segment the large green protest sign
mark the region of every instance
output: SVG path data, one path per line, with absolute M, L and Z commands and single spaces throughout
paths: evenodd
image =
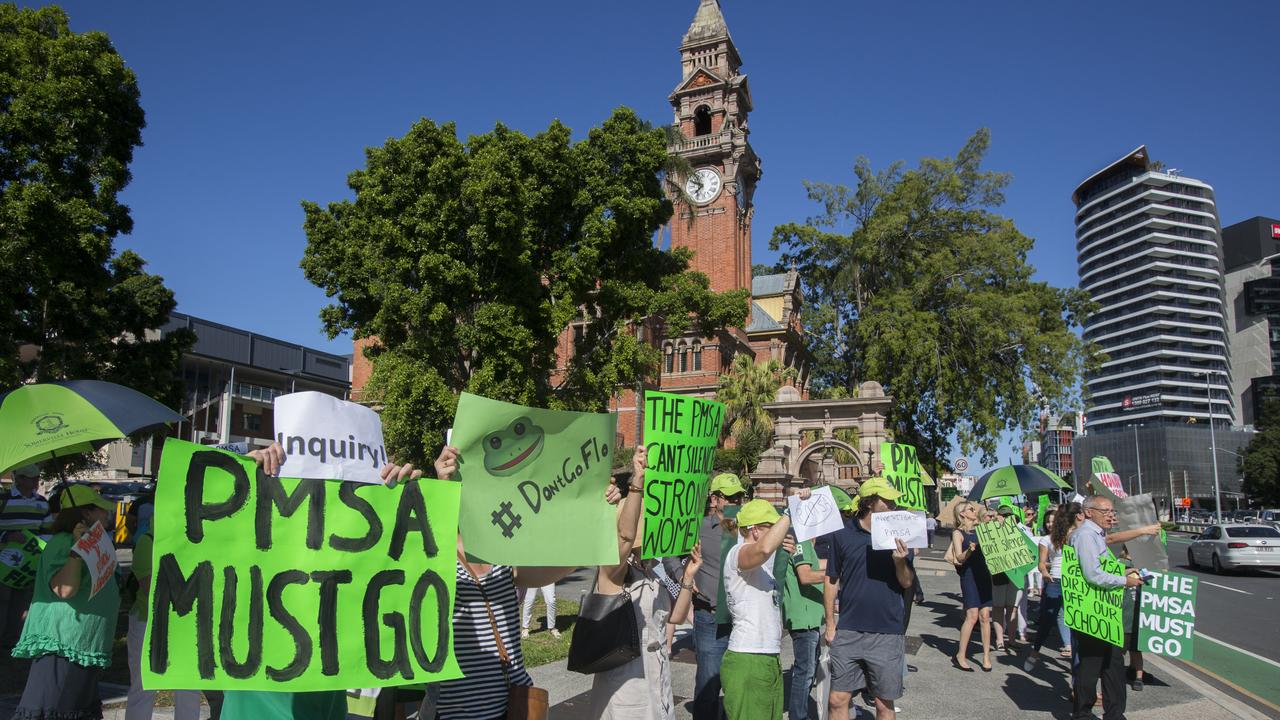
M 922 511 L 926 510 L 924 489 L 920 466 L 914 446 L 906 444 L 892 443 L 881 443 L 881 461 L 885 478 L 903 494 L 897 501 L 897 507 Z
M 1123 614 L 1123 588 L 1099 588 L 1088 583 L 1084 576 L 1074 547 L 1065 544 L 1062 549 L 1061 590 L 1063 596 L 1066 625 L 1071 629 L 1106 641 L 1119 647 L 1123 647 L 1124 641 Z M 1124 576 L 1125 567 L 1109 554 L 1100 560 L 1103 572 Z
M 1197 580 L 1195 576 L 1170 572 L 1151 572 L 1146 583 L 1140 590 L 1139 625 L 1139 650 L 1189 661 L 1194 659 L 1194 633 Z
M 698 542 L 698 524 L 703 514 L 718 441 L 723 423 L 724 407 L 721 403 L 694 397 L 651 391 L 645 393 L 644 441 L 648 453 L 648 465 L 645 475 L 645 515 L 642 558 L 658 558 L 684 555 Z
M 432 479 L 392 487 L 351 482 L 270 477 L 247 458 L 170 438 L 165 442 L 155 501 L 154 568 L 142 669 L 146 689 L 216 689 L 306 691 L 401 685 L 462 677 L 452 653 L 452 614 L 455 586 L 455 540 L 460 488 L 457 483 Z
M 605 491 L 610 480 L 617 421 L 617 415 L 545 410 L 510 404 L 465 393 L 461 395 L 452 432 L 452 443 L 462 453 L 458 474 L 462 481 L 460 528 L 467 553 L 488 562 L 513 565 L 590 566 L 618 563 L 616 509 L 604 501 Z
M 1035 566 L 1038 560 L 1034 544 L 1013 520 L 980 523 L 975 529 L 983 556 L 991 574 L 1006 573 L 1016 582 L 1020 579 L 1025 580 L 1026 573 Z

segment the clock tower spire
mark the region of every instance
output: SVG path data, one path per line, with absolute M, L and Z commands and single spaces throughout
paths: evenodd
M 751 288 L 751 226 L 754 190 L 761 174 L 761 163 L 749 144 L 747 118 L 752 106 L 747 77 L 739 71 L 742 61 L 727 28 L 718 0 L 702 0 L 680 46 L 682 76 L 679 84 L 669 97 L 680 137 L 670 150 L 692 165 L 692 174 L 682 180 L 683 193 L 674 198 L 675 213 L 671 225 L 671 247 L 687 247 L 695 252 L 691 267 L 709 276 L 713 291 Z

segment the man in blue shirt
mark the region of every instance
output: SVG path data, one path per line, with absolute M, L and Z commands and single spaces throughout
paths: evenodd
M 858 509 L 855 521 L 832 535 L 824 598 L 827 643 L 831 646 L 831 691 L 828 699 L 830 720 L 848 720 L 852 693 L 864 689 L 875 699 L 877 720 L 894 720 L 896 716 L 894 701 L 902 696 L 905 647 L 904 591 L 913 585 L 914 573 L 907 561 L 908 550 L 900 539 L 895 550 L 873 550 L 870 532 L 873 513 L 891 511 L 901 494 L 882 478 L 876 477 L 863 482 L 858 491 Z M 837 597 L 840 609 L 839 622 L 834 618 Z
M 1124 720 L 1127 697 L 1123 651 L 1120 647 L 1081 632 L 1072 632 L 1074 694 L 1072 718 L 1093 718 L 1092 708 L 1096 700 L 1096 689 L 1101 678 L 1105 720 Z M 1083 503 L 1085 519 L 1072 535 L 1069 542 L 1076 552 L 1085 581 L 1098 588 L 1136 587 L 1144 584 L 1136 570 L 1126 576 L 1116 575 L 1104 571 L 1101 566 L 1101 558 L 1108 554 L 1107 532 L 1116 524 L 1117 519 L 1111 499 L 1101 496 L 1091 496 Z

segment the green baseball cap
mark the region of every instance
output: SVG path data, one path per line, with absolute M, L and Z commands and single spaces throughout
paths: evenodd
M 856 503 L 852 497 L 844 490 L 835 486 L 829 486 L 832 495 L 838 510 L 843 511 L 850 511 L 856 509 Z
M 747 491 L 737 476 L 731 473 L 721 473 L 713 478 L 710 484 L 710 493 L 718 492 L 726 496 L 730 496 L 743 494 Z
M 744 504 L 737 514 L 736 519 L 739 527 L 749 527 L 766 523 L 771 524 L 777 523 L 781 516 L 777 511 L 768 501 L 761 499 L 755 499 Z
M 877 477 L 870 478 L 861 484 L 858 490 L 858 494 L 859 498 L 866 498 L 874 495 L 886 500 L 896 500 L 903 495 L 882 477 Z
M 116 507 L 106 500 L 95 490 L 90 486 L 77 484 L 68 486 L 57 495 L 59 510 L 71 508 L 95 506 L 108 511 L 113 511 Z

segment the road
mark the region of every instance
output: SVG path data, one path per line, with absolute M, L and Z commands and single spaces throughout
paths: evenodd
M 1261 697 L 1280 710 L 1280 630 L 1276 600 L 1280 595 L 1280 572 L 1255 570 L 1216 575 L 1209 569 L 1191 569 L 1187 563 L 1187 550 L 1191 541 L 1189 537 L 1169 535 L 1168 542 L 1171 570 L 1198 577 L 1195 659 L 1191 664 L 1209 673 L 1223 683 Z

